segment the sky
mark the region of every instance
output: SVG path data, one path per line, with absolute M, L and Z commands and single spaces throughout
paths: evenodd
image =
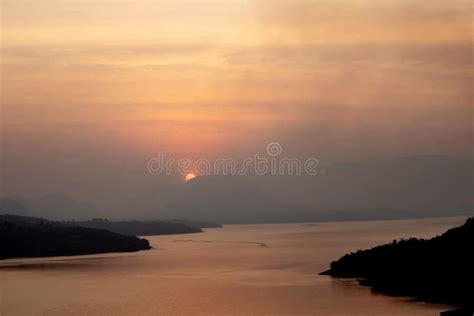
M 224 157 L 240 158 L 264 150 L 267 143 L 277 140 L 288 155 L 295 157 L 314 157 L 327 164 L 430 154 L 472 158 L 472 83 L 472 1 L 366 0 L 323 1 L 223 0 L 146 1 L 142 0 L 1 0 L 1 126 L 2 192 L 8 195 L 33 195 L 64 191 L 82 199 L 95 201 L 153 184 L 158 191 L 161 185 L 182 180 L 175 177 L 151 178 L 146 169 L 146 162 L 160 151 L 171 157 L 209 158 Z

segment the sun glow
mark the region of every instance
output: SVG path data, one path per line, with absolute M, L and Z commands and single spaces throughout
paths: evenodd
M 190 173 L 185 176 L 185 181 L 187 182 L 197 177 L 194 173 Z

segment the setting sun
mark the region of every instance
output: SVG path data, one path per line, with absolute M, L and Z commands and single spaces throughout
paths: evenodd
M 196 175 L 192 173 L 190 173 L 185 176 L 185 181 L 187 182 L 197 177 L 196 176 Z

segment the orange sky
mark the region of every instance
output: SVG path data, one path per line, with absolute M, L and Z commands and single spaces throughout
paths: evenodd
M 197 0 L 180 1 L 104 0 L 2 0 L 2 119 L 5 162 L 12 174 L 33 169 L 38 162 L 27 157 L 40 157 L 44 164 L 55 164 L 63 158 L 87 154 L 91 157 L 83 168 L 93 170 L 106 159 L 119 155 L 136 157 L 127 162 L 136 167 L 153 153 L 160 151 L 179 156 L 241 155 L 263 149 L 267 141 L 278 140 L 294 155 L 313 155 L 331 162 L 429 153 L 470 156 L 472 137 L 472 1 L 405 1 L 395 0 L 297 1 L 233 0 L 219 1 Z

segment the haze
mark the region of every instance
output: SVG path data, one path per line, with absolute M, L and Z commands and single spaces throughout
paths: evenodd
M 209 1 L 205 0 L 177 1 L 2 0 L 2 18 L 1 60 L 2 192 L 4 196 L 38 196 L 55 192 L 64 192 L 76 199 L 96 204 L 104 216 L 113 217 L 141 215 L 150 218 L 181 216 L 236 221 L 238 209 L 215 215 L 227 206 L 207 195 L 186 194 L 181 176 L 152 176 L 146 170 L 147 161 L 161 151 L 172 157 L 206 158 L 227 157 L 238 159 L 264 151 L 267 143 L 278 140 L 288 157 L 317 157 L 323 166 L 391 159 L 407 156 L 449 156 L 464 162 L 445 172 L 447 178 L 435 179 L 445 183 L 447 203 L 436 208 L 436 200 L 419 200 L 411 196 L 407 205 L 365 199 L 354 208 L 427 209 L 472 209 L 472 65 L 472 1 L 263 1 Z M 347 209 L 356 198 L 333 204 L 292 192 L 272 204 L 267 201 L 268 192 L 287 192 L 278 187 L 282 180 L 265 179 L 263 193 L 256 198 L 257 212 L 264 205 L 266 210 L 283 203 L 288 209 L 294 204 L 306 212 L 315 209 Z M 203 212 L 209 205 L 198 201 L 210 199 L 216 204 L 211 211 Z M 253 207 L 249 199 L 243 207 Z M 223 187 L 214 183 L 206 188 Z

